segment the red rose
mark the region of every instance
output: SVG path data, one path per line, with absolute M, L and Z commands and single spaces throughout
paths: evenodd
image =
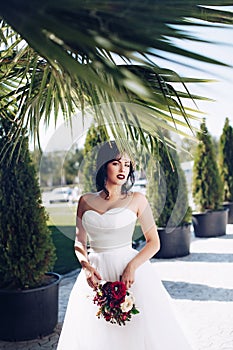
M 126 294 L 126 287 L 124 283 L 119 281 L 115 281 L 117 282 L 113 282 L 113 291 L 112 293 L 114 297 L 114 299 L 119 300 L 121 300 L 125 298 Z
M 126 294 L 126 287 L 124 283 L 120 281 L 117 281 L 113 282 L 107 282 L 104 284 L 102 289 L 104 294 L 108 299 L 109 300 L 119 304 L 120 303 L 124 301 Z

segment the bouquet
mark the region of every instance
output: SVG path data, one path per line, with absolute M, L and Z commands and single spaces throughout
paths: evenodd
M 124 325 L 126 324 L 126 321 L 130 321 L 132 315 L 139 313 L 139 312 L 135 306 L 135 299 L 130 291 L 126 290 L 126 287 L 124 283 L 120 281 L 113 282 L 106 282 L 99 284 L 95 291 L 96 293 L 93 300 L 99 307 L 97 314 L 98 319 L 102 317 L 107 321 L 113 324 Z

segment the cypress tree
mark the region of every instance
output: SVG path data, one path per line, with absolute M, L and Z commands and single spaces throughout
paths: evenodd
M 199 142 L 197 147 L 195 156 L 194 160 L 193 175 L 193 189 L 192 189 L 194 201 L 196 205 L 197 210 L 202 212 L 206 210 L 215 210 L 220 208 L 222 200 L 222 186 L 215 153 L 213 144 L 211 136 L 208 131 L 208 130 L 204 121 L 201 125 L 201 131 L 197 135 Z
M 0 288 L 24 289 L 36 287 L 45 283 L 45 273 L 51 269 L 55 261 L 55 251 L 50 232 L 46 224 L 47 216 L 41 201 L 41 195 L 34 165 L 30 157 L 28 146 L 28 138 L 22 135 L 13 145 L 13 141 L 8 138 L 9 122 L 1 118 L 0 123 L 0 150 L 3 150 L 4 145 L 9 144 L 8 150 L 4 157 L 1 155 L 0 180 Z M 11 152 L 14 146 L 14 153 Z
M 78 169 L 83 160 L 83 152 L 77 148 L 75 149 L 70 151 L 67 155 L 64 162 L 64 168 L 65 174 L 66 184 L 73 184 L 77 175 L 78 171 Z
M 230 119 L 226 118 L 225 123 L 222 134 L 220 138 L 219 147 L 219 158 L 220 174 L 223 182 L 224 194 L 223 200 L 226 202 L 233 202 L 233 130 L 232 126 L 229 125 L 229 120 Z
M 166 227 L 169 222 L 169 227 L 177 227 L 175 226 L 191 222 L 191 209 L 188 203 L 187 185 L 184 173 L 181 168 L 179 158 L 176 149 L 166 148 L 162 142 L 158 142 L 157 153 L 149 162 L 148 169 L 149 179 L 147 187 L 147 196 L 149 201 L 155 218 L 157 218 L 156 222 L 159 227 Z M 167 137 L 170 137 L 167 132 Z M 179 198 L 178 195 L 178 190 L 179 192 Z
M 84 188 L 84 192 L 95 192 L 96 190 L 95 180 L 96 166 L 96 161 L 98 145 L 102 145 L 101 144 L 109 139 L 105 126 L 97 126 L 97 127 L 93 124 L 89 129 L 86 136 L 83 153 L 84 154 L 83 177 Z

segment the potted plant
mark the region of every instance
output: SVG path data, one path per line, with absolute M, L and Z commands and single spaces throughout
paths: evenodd
M 149 179 L 147 189 L 147 194 L 154 216 L 157 220 L 158 233 L 160 238 L 160 250 L 155 254 L 154 258 L 171 258 L 185 256 L 190 253 L 190 237 L 191 215 L 191 209 L 188 204 L 187 184 L 183 170 L 181 168 L 179 158 L 176 149 L 174 148 L 167 149 L 162 142 L 159 142 L 157 147 L 158 153 L 156 157 L 157 161 L 151 158 L 148 174 Z
M 233 127 L 229 124 L 229 120 L 230 119 L 226 118 L 225 123 L 222 134 L 220 138 L 219 147 L 219 166 L 221 178 L 222 178 L 224 191 L 223 196 L 223 206 L 228 209 L 228 223 L 233 225 Z
M 193 176 L 193 197 L 197 212 L 193 213 L 193 220 L 194 232 L 197 237 L 207 237 L 220 236 L 226 234 L 227 214 L 227 210 L 223 209 L 222 203 L 223 193 L 221 180 L 214 151 L 212 139 L 206 126 L 205 121 L 202 122 L 200 132 L 198 132 L 197 137 L 199 141 L 194 159 Z
M 57 324 L 58 314 L 58 291 L 60 276 L 52 273 L 45 274 L 52 268 L 55 261 L 55 251 L 50 232 L 47 227 L 46 222 L 47 218 L 44 207 L 42 206 L 40 190 L 34 166 L 30 158 L 27 138 L 22 134 L 17 139 L 11 138 L 18 129 L 14 128 L 9 134 L 9 129 L 14 124 L 1 117 L 0 122 L 0 144 L 1 156 L 0 179 L 0 311 L 0 339 L 9 341 L 33 339 L 51 333 Z

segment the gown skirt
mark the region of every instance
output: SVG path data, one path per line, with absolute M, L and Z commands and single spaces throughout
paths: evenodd
M 86 279 L 85 273 L 82 269 L 78 276 L 70 295 L 64 322 L 58 345 L 57 350 L 107 350 L 105 349 L 117 350 L 191 350 L 191 347 L 178 321 L 174 312 L 170 297 L 163 285 L 155 269 L 150 261 L 147 261 L 136 270 L 134 283 L 130 289 L 135 298 L 135 304 L 140 313 L 132 316 L 131 320 L 124 325 L 112 324 L 96 316 L 98 306 L 93 303 L 93 291 L 88 285 Z M 126 246 L 117 248 L 101 252 L 90 252 L 89 259 L 92 265 L 98 270 L 104 281 L 118 281 L 127 263 L 139 252 L 130 245 Z

